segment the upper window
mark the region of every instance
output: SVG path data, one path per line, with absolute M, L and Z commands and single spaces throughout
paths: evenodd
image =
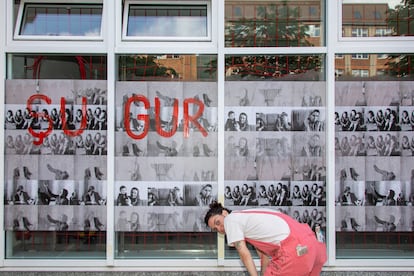
M 102 29 L 102 14 L 103 8 L 102 4 L 93 3 L 85 4 L 66 4 L 62 3 L 52 4 L 36 3 L 33 1 L 23 1 L 20 3 L 15 32 L 15 39 L 68 39 L 101 39 Z
M 166 40 L 189 41 L 206 41 L 210 40 L 209 5 L 208 1 L 168 2 L 159 2 L 153 5 L 151 2 L 135 1 L 127 1 L 124 8 L 123 37 L 124 40 L 132 39 L 133 40 Z
M 324 17 L 323 1 L 318 0 L 314 1 L 295 1 L 291 0 L 283 1 L 262 1 L 248 0 L 244 1 L 232 0 L 225 0 L 225 47 L 304 47 L 321 46 L 325 45 L 323 33 L 321 33 L 319 26 L 324 26 Z

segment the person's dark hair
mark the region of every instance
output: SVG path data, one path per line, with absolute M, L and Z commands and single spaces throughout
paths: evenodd
M 205 216 L 204 221 L 207 226 L 208 226 L 208 222 L 211 217 L 215 215 L 221 215 L 223 210 L 227 211 L 229 214 L 232 211 L 224 207 L 223 206 L 222 204 L 216 201 L 213 201 L 209 206 L 210 209 L 208 211 Z

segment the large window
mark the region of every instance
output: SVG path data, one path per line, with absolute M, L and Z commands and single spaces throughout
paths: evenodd
M 335 194 L 336 212 L 335 216 L 336 234 L 336 254 L 338 258 L 380 258 L 384 256 L 388 258 L 412 258 L 414 250 L 413 242 L 414 202 L 414 187 L 412 166 L 414 153 L 413 118 L 413 55 L 389 55 L 386 61 L 378 59 L 378 54 L 369 54 L 367 64 L 357 64 L 349 63 L 349 56 L 345 55 L 345 63 L 336 65 L 336 70 L 343 70 L 344 74 L 337 78 L 335 96 L 335 154 L 336 166 L 335 173 L 336 185 Z
M 48 56 L 12 55 L 13 78 L 7 80 L 5 98 L 5 138 L 5 179 L 4 183 L 5 199 L 6 258 L 70 258 L 82 256 L 84 258 L 105 258 L 106 246 L 106 199 L 107 173 L 106 169 L 107 157 L 107 124 L 106 56 Z
M 216 55 L 179 55 L 167 54 L 165 55 L 123 55 L 118 57 L 121 81 L 117 82 L 116 91 L 116 167 L 114 191 L 117 258 L 216 258 L 217 252 L 216 233 L 212 233 L 204 224 L 204 215 L 210 203 L 218 198 L 218 190 L 217 107 L 218 101 L 216 75 Z
M 273 208 L 290 215 L 300 222 L 307 223 L 313 230 L 319 226 L 324 233 L 326 229 L 326 183 L 325 138 L 326 124 L 324 68 L 324 58 L 320 55 L 299 55 L 235 56 L 227 55 L 226 61 L 225 108 L 222 115 L 225 119 L 225 187 L 224 191 L 225 203 L 230 209 L 253 208 Z M 233 248 L 226 248 L 226 257 L 237 257 L 237 251 Z
M 320 29 L 323 25 L 324 11 L 320 1 L 275 1 L 271 2 L 243 1 L 226 1 L 225 8 L 225 45 L 228 47 L 291 47 L 324 46 L 324 28 Z

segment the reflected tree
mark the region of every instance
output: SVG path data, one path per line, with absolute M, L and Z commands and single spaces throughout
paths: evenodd
M 402 3 L 394 8 L 396 9 L 389 9 L 387 12 L 387 17 L 386 21 L 389 28 L 393 30 L 395 36 L 410 36 L 414 35 L 414 0 L 405 0 L 400 2 Z M 412 73 L 414 66 L 414 60 L 412 55 L 389 55 L 388 59 L 386 64 L 388 68 L 388 74 L 392 76 L 401 77 L 406 77 L 413 74 Z
M 158 56 L 154 55 L 133 55 L 131 56 L 122 56 L 120 59 L 120 64 L 119 68 L 120 72 L 120 79 L 124 80 L 132 78 L 133 79 L 139 79 L 144 78 L 148 79 L 154 77 L 161 78 L 159 77 L 170 78 L 178 75 L 174 68 L 161 65 L 158 61 Z
M 288 5 L 286 1 L 279 5 L 270 5 L 258 6 L 256 9 L 256 16 L 253 18 L 246 18 L 228 19 L 226 22 L 226 46 L 231 47 L 278 47 L 301 46 L 313 46 L 308 40 L 309 36 L 307 33 L 309 28 L 304 21 L 300 19 L 300 10 L 298 6 Z

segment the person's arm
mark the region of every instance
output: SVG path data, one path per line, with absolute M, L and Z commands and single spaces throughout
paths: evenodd
M 260 274 L 263 275 L 264 275 L 265 272 L 267 267 L 270 262 L 269 257 L 264 253 L 256 248 L 256 251 L 259 257 L 260 257 L 261 263 L 261 270 Z
M 252 257 L 249 250 L 246 245 L 245 241 L 236 241 L 238 242 L 234 242 L 235 247 L 237 250 L 239 254 L 241 260 L 245 266 L 250 276 L 258 276 L 257 270 Z

